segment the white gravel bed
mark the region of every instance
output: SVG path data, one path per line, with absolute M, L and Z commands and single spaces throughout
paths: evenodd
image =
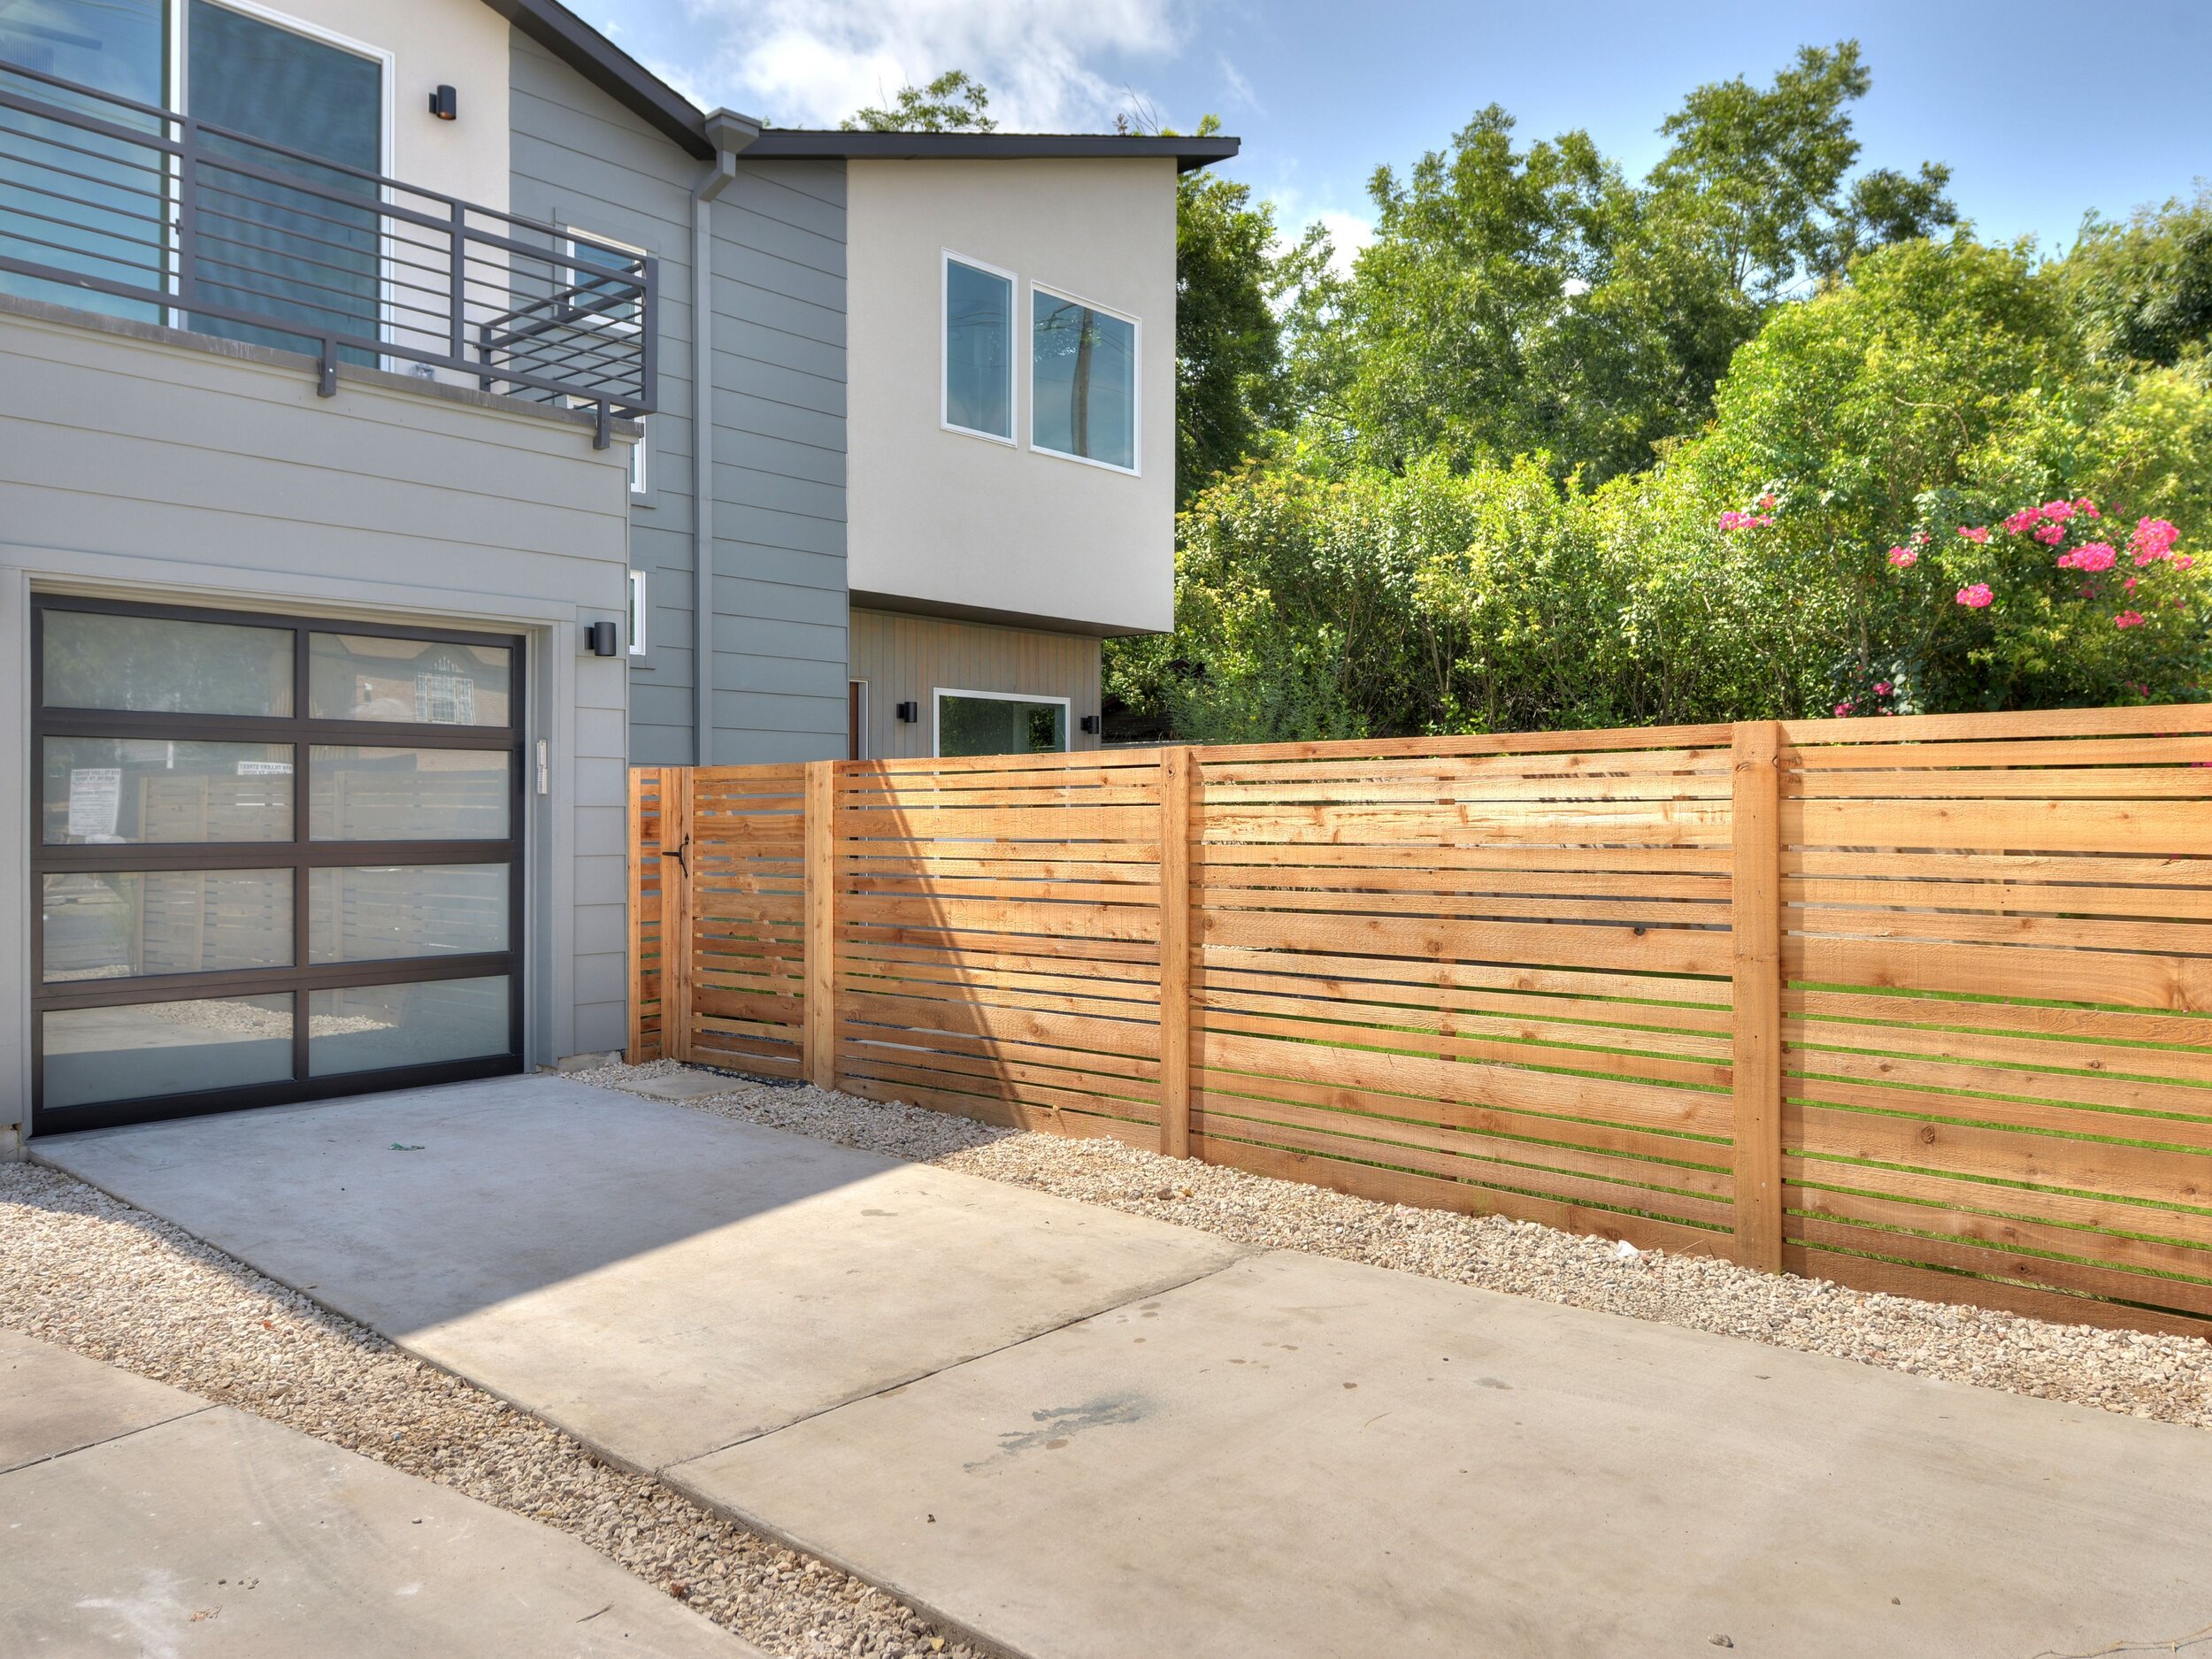
M 1709 1257 L 1647 1251 L 1524 1222 L 1395 1205 L 1131 1148 L 1118 1142 L 1008 1131 L 912 1106 L 882 1104 L 807 1087 L 779 1087 L 731 1078 L 729 1092 L 680 1104 L 1215 1233 L 1256 1246 L 1302 1250 L 1547 1301 L 1696 1328 L 1932 1377 L 2200 1427 L 2212 1427 L 2212 1343 L 2178 1336 L 2119 1332 L 1851 1289 L 1824 1280 L 1761 1273 Z M 639 1068 L 616 1064 L 576 1074 L 576 1081 L 626 1089 L 687 1069 L 663 1060 Z
M 0 1325 L 292 1427 L 570 1533 L 721 1624 L 785 1659 L 981 1658 L 889 1596 L 823 1563 L 795 1553 L 695 1506 L 656 1480 L 608 1467 L 567 1435 L 400 1350 L 177 1229 L 56 1171 L 24 1164 L 0 1164 Z

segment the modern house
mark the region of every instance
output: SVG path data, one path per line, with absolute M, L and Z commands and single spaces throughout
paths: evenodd
M 1175 175 L 1235 152 L 1222 138 L 815 132 L 700 111 L 549 0 L 0 0 L 0 764 L 28 803 L 0 832 L 0 1154 L 24 1134 L 492 1074 L 619 1046 L 625 1013 L 626 765 L 1082 748 L 1095 742 L 1100 638 L 1171 626 Z

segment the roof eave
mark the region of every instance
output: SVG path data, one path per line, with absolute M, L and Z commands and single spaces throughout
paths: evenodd
M 1240 140 L 1225 136 L 1187 137 L 1103 134 L 958 133 L 886 132 L 767 127 L 748 150 L 749 157 L 798 159 L 904 159 L 1171 158 L 1182 173 L 1232 158 L 1240 152 Z
M 485 0 L 492 9 L 526 35 L 599 87 L 689 153 L 703 159 L 713 157 L 715 147 L 707 135 L 704 112 L 555 0 Z

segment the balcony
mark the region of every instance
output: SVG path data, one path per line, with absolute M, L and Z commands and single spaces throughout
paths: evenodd
M 393 370 L 538 403 L 595 410 L 602 448 L 611 419 L 650 413 L 656 397 L 657 263 L 649 257 L 13 65 L 0 61 L 0 292 L 306 354 L 318 360 L 319 392 L 334 396 L 341 362 Z

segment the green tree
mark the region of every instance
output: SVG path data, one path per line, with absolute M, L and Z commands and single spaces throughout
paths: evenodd
M 2170 365 L 2212 338 L 2212 187 L 2202 187 L 2193 202 L 2170 201 L 2159 208 L 2140 210 L 2124 223 L 2091 215 L 2063 268 L 2094 350 L 2110 361 Z
M 1177 204 L 1177 501 L 1179 511 L 1209 479 L 1233 468 L 1252 453 L 1279 404 L 1281 366 L 1280 325 L 1271 300 L 1277 278 L 1271 250 L 1277 233 L 1271 204 L 1253 202 L 1250 185 L 1205 168 L 1179 174 Z M 1218 133 L 1221 122 L 1210 114 L 1199 125 L 1200 136 Z
M 1818 278 L 1838 279 L 1854 257 L 1954 223 L 1945 168 L 1924 165 L 1916 177 L 1881 168 L 1845 184 L 1859 154 L 1849 109 L 1870 83 L 1855 42 L 1807 49 L 1766 88 L 1737 79 L 1699 87 L 1662 127 L 1671 145 L 1646 180 L 1631 185 L 1581 132 L 1517 149 L 1510 118 L 1494 105 L 1401 178 L 1381 168 L 1369 188 L 1378 211 L 1377 237 L 1347 278 L 1317 277 L 1294 296 L 1288 311 L 1292 390 L 1317 436 L 1361 460 L 1394 467 L 1435 451 L 1460 465 L 1526 453 L 1549 454 L 1555 472 L 1601 479 L 1649 465 L 1655 446 L 1693 434 L 1709 416 L 1712 389 L 1770 310 Z
M 1859 255 L 1904 242 L 1932 239 L 1960 224 L 1956 206 L 1944 193 L 1951 170 L 1942 164 L 1923 163 L 1914 177 L 1889 168 L 1873 169 L 1854 180 L 1831 235 L 1829 246 L 1816 259 L 1813 265 L 1824 278 L 1838 278 Z
M 910 84 L 900 88 L 888 107 L 864 107 L 840 123 L 841 130 L 941 133 L 963 131 L 992 132 L 997 122 L 987 113 L 989 99 L 987 88 L 964 71 L 951 69 L 920 87 Z
M 1399 468 L 1423 454 L 1441 453 L 1463 466 L 1479 457 L 1543 450 L 1572 462 L 1609 446 L 1601 434 L 1617 417 L 1605 373 L 1604 327 L 1578 299 L 1605 278 L 1613 226 L 1625 205 L 1620 174 L 1581 133 L 1518 148 L 1511 118 L 1494 104 L 1459 131 L 1448 150 L 1428 152 L 1401 179 L 1388 167 L 1378 169 L 1368 188 L 1378 211 L 1375 242 L 1360 254 L 1348 281 L 1318 275 L 1304 294 L 1293 327 L 1307 354 L 1301 381 L 1318 430 L 1363 460 Z

